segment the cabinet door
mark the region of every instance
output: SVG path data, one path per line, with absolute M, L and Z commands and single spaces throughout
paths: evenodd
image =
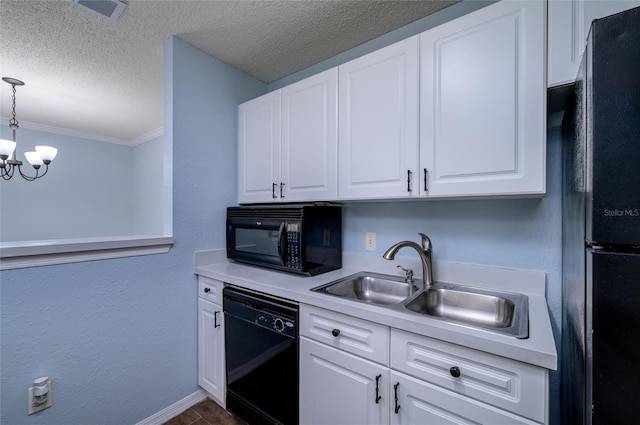
M 578 70 L 586 44 L 587 37 L 593 20 L 626 10 L 640 5 L 640 0 L 615 0 L 599 1 L 577 0 L 549 0 L 548 55 L 548 86 L 551 87 L 574 82 L 576 78 Z
M 280 91 L 276 91 L 239 105 L 238 152 L 238 203 L 267 202 L 273 202 L 277 200 L 280 180 L 280 136 L 281 96 Z
M 386 391 L 388 387 L 388 368 L 305 338 L 300 337 L 300 424 L 342 425 L 347 424 L 364 424 L 371 425 L 388 423 L 388 407 L 391 399 Z M 380 397 L 376 404 L 376 394 Z
M 198 384 L 209 393 L 221 406 L 225 407 L 225 394 L 226 390 L 225 377 L 224 322 L 224 314 L 221 306 L 198 298 Z
M 537 195 L 545 194 L 546 117 L 545 112 L 545 1 L 501 1 L 420 34 L 421 66 L 420 154 L 421 158 L 421 177 L 428 172 L 427 187 L 420 185 L 424 196 Z
M 394 425 L 411 424 L 433 425 L 452 424 L 533 424 L 537 423 L 501 410 L 490 405 L 482 403 L 462 395 L 456 394 L 406 375 L 391 370 L 390 377 L 390 391 L 393 398 L 390 404 L 391 413 L 390 423 Z
M 282 164 L 281 171 L 283 187 L 282 196 L 285 202 L 299 201 L 335 200 L 337 196 L 337 67 L 286 87 L 282 89 Z
M 338 194 L 340 199 L 409 197 L 417 194 L 416 174 L 418 162 L 418 38 L 417 35 L 339 66 L 339 185 Z M 408 184 L 408 172 L 413 174 Z

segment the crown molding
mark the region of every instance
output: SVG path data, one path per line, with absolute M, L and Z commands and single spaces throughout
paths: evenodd
M 74 137 L 103 142 L 129 146 L 135 146 L 146 142 L 163 135 L 164 131 L 163 127 L 153 130 L 138 137 L 130 140 L 74 130 L 46 125 L 27 121 L 20 121 L 19 124 L 20 128 L 28 129 L 67 136 Z M 4 117 L 0 117 L 0 124 L 2 125 L 9 126 L 9 119 Z
M 132 146 L 136 146 L 144 143 L 164 135 L 164 127 L 160 127 L 133 139 L 131 139 L 130 144 Z

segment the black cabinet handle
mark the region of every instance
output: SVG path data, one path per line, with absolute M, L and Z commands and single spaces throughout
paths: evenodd
M 461 372 L 459 368 L 456 366 L 452 367 L 451 367 L 449 371 L 452 377 L 457 378 L 461 376 Z
M 395 410 L 394 408 L 395 414 L 398 414 L 400 407 L 400 406 L 398 403 L 398 390 L 399 382 L 394 385 L 394 392 Z
M 276 199 L 275 191 L 276 183 L 272 183 L 272 198 L 275 199 Z
M 376 376 L 376 392 L 375 403 L 378 404 L 381 398 L 381 397 L 379 394 L 379 384 L 381 376 L 381 374 L 380 374 Z
M 407 191 L 410 192 L 411 192 L 411 174 L 412 174 L 411 170 L 407 170 Z
M 426 168 L 424 168 L 424 191 L 427 192 L 428 192 L 428 172 Z
M 215 311 L 214 314 L 214 328 L 220 327 L 220 323 L 219 325 L 217 318 L 220 311 Z
M 338 329 L 334 329 L 332 330 L 332 334 L 334 337 L 338 337 L 340 333 L 340 330 Z
M 286 184 L 281 182 L 280 185 L 280 196 L 281 198 L 285 198 L 285 196 L 283 194 L 283 188 L 285 185 Z
M 207 287 L 208 288 L 204 288 L 204 292 L 207 293 L 208 293 L 212 290 L 211 289 Z

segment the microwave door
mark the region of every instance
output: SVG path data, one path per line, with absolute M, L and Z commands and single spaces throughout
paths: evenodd
M 283 265 L 284 261 L 283 249 L 284 223 L 276 221 L 234 220 L 231 226 L 233 238 L 232 251 L 232 257 L 241 261 L 266 263 L 279 266 Z

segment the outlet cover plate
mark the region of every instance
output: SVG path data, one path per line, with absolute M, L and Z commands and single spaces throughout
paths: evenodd
M 365 249 L 368 251 L 376 251 L 376 233 L 374 232 L 366 232 L 365 235 Z

